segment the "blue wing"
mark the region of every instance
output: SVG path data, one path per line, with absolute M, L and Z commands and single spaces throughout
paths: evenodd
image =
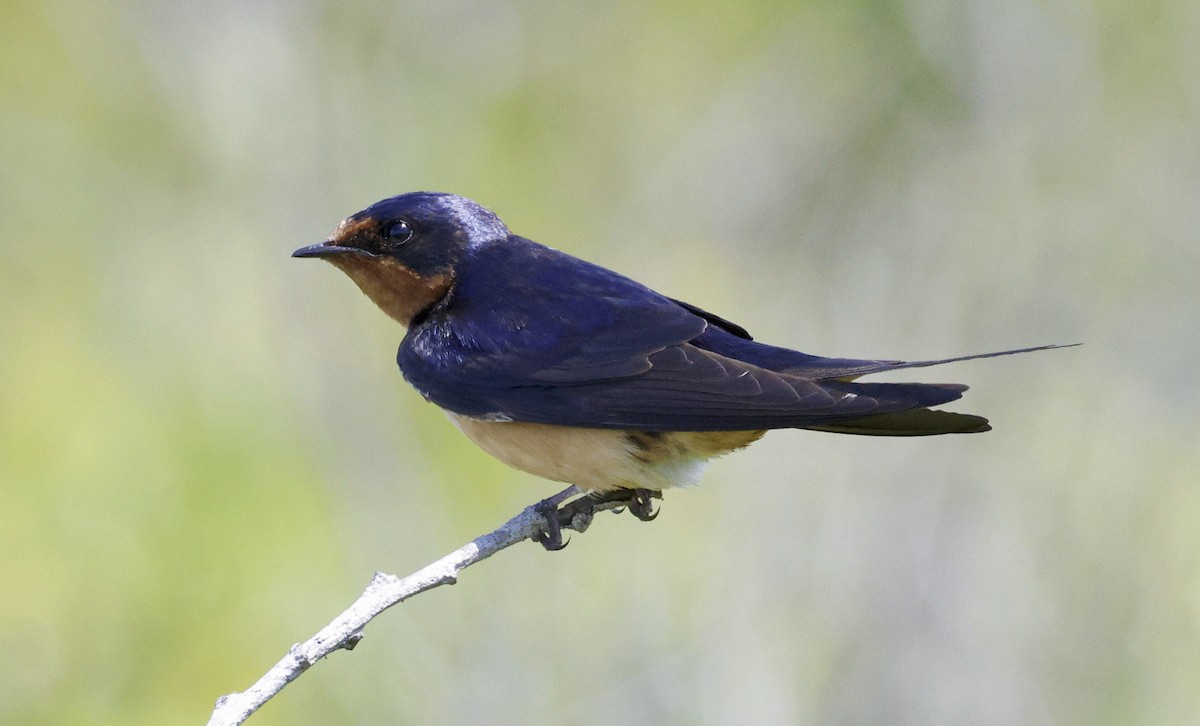
M 906 365 L 900 362 L 823 358 L 754 342 L 741 327 L 690 305 L 671 300 L 621 275 L 515 236 L 505 243 L 480 250 L 461 266 L 452 296 L 410 329 L 398 352 L 398 362 L 405 376 L 426 398 L 451 411 L 469 416 L 584 427 L 679 431 L 748 430 L 795 427 L 843 430 L 846 421 L 862 419 L 861 429 L 871 429 L 871 418 L 936 405 L 959 398 L 966 387 L 954 384 L 859 384 L 842 378 Z M 984 430 L 987 422 L 977 417 L 925 411 L 958 419 L 956 430 Z M 853 433 L 886 433 L 858 429 Z

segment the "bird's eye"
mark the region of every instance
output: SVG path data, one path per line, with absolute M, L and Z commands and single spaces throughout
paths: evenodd
M 390 245 L 399 245 L 409 240 L 414 234 L 410 226 L 405 220 L 397 219 L 387 224 L 384 229 L 384 235 Z

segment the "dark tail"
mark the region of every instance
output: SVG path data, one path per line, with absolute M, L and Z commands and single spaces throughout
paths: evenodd
M 806 428 L 813 430 L 837 433 L 880 436 L 921 436 L 954 433 L 975 433 L 987 431 L 991 428 L 986 418 L 973 415 L 926 409 L 915 409 L 894 413 L 879 414 Z
M 942 359 L 919 361 L 866 361 L 840 367 L 834 367 L 824 371 L 818 379 L 831 378 L 843 380 L 852 380 L 857 377 L 870 374 L 902 369 L 933 366 L 963 361 L 997 357 L 1039 351 L 1079 346 L 1080 343 L 1061 345 L 1048 345 Z
M 834 416 L 802 428 L 840 433 L 883 436 L 919 436 L 952 433 L 970 433 L 986 431 L 990 428 L 986 419 L 978 416 L 935 410 L 931 408 L 959 399 L 968 388 L 962 384 L 849 382 L 841 380 L 829 380 L 818 384 L 834 395 L 853 395 L 855 401 L 872 401 L 873 405 L 857 415 Z
M 839 433 L 881 436 L 919 436 L 955 433 L 976 433 L 990 430 L 988 419 L 979 416 L 936 410 L 929 408 L 959 398 L 966 387 L 958 384 L 852 383 L 856 378 L 865 375 L 901 369 L 932 366 L 955 362 L 1067 347 L 1079 344 L 1053 345 L 926 361 L 837 361 L 838 365 L 825 364 L 816 377 L 824 387 L 865 393 L 875 399 L 886 412 L 825 422 L 804 428 Z

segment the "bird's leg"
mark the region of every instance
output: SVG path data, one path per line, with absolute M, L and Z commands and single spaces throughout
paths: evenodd
M 572 485 L 566 489 L 534 505 L 536 510 L 544 518 L 545 526 L 538 536 L 538 540 L 547 551 L 555 551 L 563 549 L 569 541 L 564 541 L 562 537 L 562 524 L 559 518 L 559 505 L 582 491 L 576 486 Z

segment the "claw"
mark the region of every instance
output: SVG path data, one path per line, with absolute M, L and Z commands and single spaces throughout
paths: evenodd
M 561 530 L 558 528 L 554 528 L 558 530 L 553 535 L 544 531 L 538 535 L 538 542 L 548 551 L 559 551 L 565 548 L 569 543 L 569 539 L 564 540 L 561 535 Z
M 661 507 L 657 508 L 653 507 L 653 495 L 658 493 L 661 497 L 661 492 L 652 492 L 646 489 L 634 489 L 633 495 L 629 501 L 629 512 L 640 520 L 646 522 L 656 519 L 661 510 Z
M 559 551 L 566 547 L 569 541 L 562 538 L 562 529 L 559 517 L 558 503 L 553 497 L 539 503 L 536 507 L 539 514 L 543 517 L 545 524 L 544 528 L 537 535 L 538 542 L 548 551 Z
M 636 489 L 618 489 L 599 494 L 589 494 L 588 498 L 595 505 L 607 502 L 618 502 L 619 506 L 612 508 L 613 512 L 618 514 L 628 509 L 634 516 L 643 521 L 652 521 L 657 517 L 660 509 L 653 506 L 653 499 L 662 497 L 661 491 L 640 488 Z
M 596 506 L 608 502 L 620 502 L 621 506 L 612 509 L 618 513 L 627 509 L 641 521 L 653 521 L 661 511 L 661 507 L 654 507 L 653 498 L 661 498 L 661 492 L 642 488 L 634 489 L 617 489 L 600 494 L 590 493 L 559 507 L 566 500 L 580 493 L 579 488 L 571 487 L 556 495 L 541 501 L 535 506 L 537 513 L 545 520 L 542 529 L 535 538 L 547 551 L 557 551 L 562 549 L 570 542 L 563 539 L 562 531 L 567 526 L 583 531 L 591 521 Z

